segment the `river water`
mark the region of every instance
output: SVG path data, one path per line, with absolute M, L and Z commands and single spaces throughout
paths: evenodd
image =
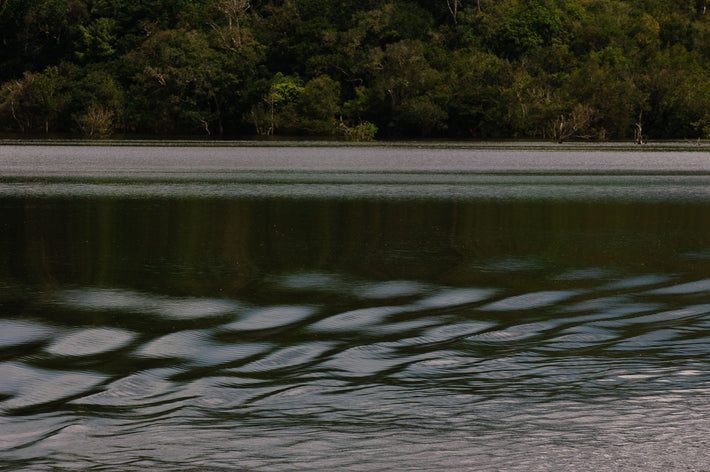
M 140 143 L 107 145 L 28 145 L 4 142 L 0 154 L 0 471 L 256 471 L 335 470 L 627 471 L 710 470 L 710 154 L 704 145 L 666 144 L 662 146 L 505 144 L 311 145 Z

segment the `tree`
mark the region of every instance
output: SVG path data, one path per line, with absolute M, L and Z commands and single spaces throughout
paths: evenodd
M 71 50 L 77 26 L 87 15 L 87 7 L 83 0 L 5 0 L 0 2 L 0 65 L 0 79 L 18 79 L 25 72 L 39 72 L 51 65 L 56 65 L 71 58 Z
M 69 102 L 69 71 L 64 67 L 50 66 L 41 73 L 25 73 L 22 78 L 5 84 L 0 97 L 0 112 L 10 116 L 21 132 L 42 131 L 47 134 L 51 131 L 67 131 L 60 125 L 65 121 L 60 119 L 63 115 Z
M 585 104 L 598 112 L 598 127 L 605 136 L 616 139 L 629 137 L 634 128 L 639 112 L 648 106 L 649 95 L 644 84 L 645 80 L 644 76 L 636 72 L 631 61 L 617 48 L 607 48 L 591 55 L 589 59 L 578 69 L 572 74 L 566 88 L 567 93 L 577 102 Z
M 81 133 L 91 138 L 106 137 L 112 133 L 113 127 L 114 112 L 100 105 L 94 105 L 83 113 L 74 117 Z
M 304 88 L 301 84 L 301 80 L 296 77 L 288 76 L 278 72 L 272 79 L 269 86 L 260 103 L 253 106 L 250 112 L 250 118 L 258 134 L 263 135 L 273 135 L 282 122 L 284 116 L 293 114 L 292 108 L 303 92 Z
M 450 13 L 452 17 L 454 25 L 458 23 L 458 11 L 461 4 L 461 0 L 446 0 L 447 6 Z M 480 2 L 479 4 L 479 12 L 480 10 Z
M 210 126 L 220 118 L 216 115 L 219 92 L 213 80 L 217 74 L 216 70 L 219 66 L 215 52 L 210 48 L 206 37 L 203 33 L 193 30 L 166 30 L 148 37 L 141 47 L 128 56 L 127 60 L 136 72 L 130 87 L 134 121 L 141 130 L 160 133 L 211 133 Z
M 656 138 L 668 138 L 676 136 L 699 137 L 708 135 L 705 130 L 710 122 L 710 85 L 707 81 L 708 62 L 697 52 L 687 51 L 682 45 L 676 44 L 653 57 L 649 63 L 647 75 L 647 84 L 649 108 L 644 114 L 644 128 L 649 136 Z
M 437 87 L 440 83 L 441 76 L 429 63 L 426 57 L 424 43 L 416 40 L 403 40 L 386 46 L 384 51 L 378 48 L 371 49 L 369 66 L 373 75 L 372 89 L 369 97 L 373 106 L 382 111 L 378 115 L 387 118 L 389 127 L 395 134 L 425 134 L 443 128 L 446 113 L 433 99 Z M 417 118 L 417 113 L 426 113 Z
M 220 39 L 220 45 L 227 50 L 237 50 L 241 48 L 243 43 L 242 20 L 251 6 L 249 0 L 216 0 L 213 7 L 222 14 L 227 23 L 226 26 L 219 26 L 213 23 L 212 26 Z
M 485 138 L 507 136 L 511 131 L 510 109 L 515 105 L 509 101 L 513 78 L 513 70 L 509 62 L 489 53 L 480 52 L 458 51 L 450 56 L 448 73 L 442 80 L 438 92 L 444 100 L 448 119 L 447 129 L 451 136 Z
M 116 129 L 127 130 L 126 103 L 126 97 L 123 89 L 110 73 L 102 69 L 88 71 L 83 77 L 75 79 L 77 86 L 72 88 L 69 107 L 71 111 L 71 117 L 81 134 L 90 137 L 105 137 L 111 135 Z
M 352 135 L 372 136 L 370 123 L 384 136 L 435 136 L 496 138 L 533 137 L 629 139 L 639 128 L 654 139 L 705 135 L 710 127 L 710 25 L 705 14 L 706 0 L 502 0 L 494 3 L 468 0 L 123 0 L 0 0 L 0 131 L 51 132 L 76 131 L 95 136 L 112 131 L 170 134 L 192 134 L 291 133 L 321 134 L 360 129 Z
M 98 62 L 111 59 L 117 53 L 116 44 L 117 40 L 116 23 L 115 19 L 102 17 L 95 20 L 87 26 L 79 25 L 78 29 L 81 35 L 76 53 L 77 57 L 84 62 Z
M 340 103 L 340 83 L 334 80 L 329 76 L 324 74 L 307 81 L 298 99 L 297 110 L 298 116 L 296 120 L 299 130 L 312 134 L 333 134 L 338 126 L 337 118 L 341 110 Z
M 33 74 L 26 72 L 22 79 L 12 80 L 5 83 L 0 90 L 0 121 L 5 129 L 12 129 L 16 127 L 21 132 L 30 131 L 33 127 L 36 118 L 34 114 L 32 99 L 31 89 L 34 78 Z
M 554 6 L 540 0 L 523 0 L 517 10 L 513 12 L 509 19 L 500 25 L 494 37 L 494 49 L 502 56 L 510 58 L 516 58 L 528 51 L 539 47 L 552 44 L 563 32 L 562 12 Z
M 86 7 L 83 3 L 77 0 L 41 0 L 36 2 L 31 2 L 24 19 L 24 30 L 20 32 L 25 41 L 25 49 L 33 49 L 38 52 L 46 47 L 51 51 L 58 50 L 53 46 L 60 46 L 64 41 L 68 40 L 67 36 L 72 23 L 79 17 L 84 16 Z
M 557 119 L 550 123 L 550 135 L 556 142 L 561 143 L 573 138 L 586 139 L 598 138 L 599 134 L 593 128 L 598 118 L 598 112 L 591 107 L 581 104 L 577 104 L 571 112 L 569 116 L 561 115 Z

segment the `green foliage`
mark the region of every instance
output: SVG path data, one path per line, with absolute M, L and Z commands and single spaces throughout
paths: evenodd
M 277 109 L 285 108 L 286 106 L 295 102 L 303 92 L 304 88 L 301 84 L 301 80 L 296 77 L 286 76 L 279 72 L 274 77 L 266 99 L 270 103 Z
M 98 69 L 90 71 L 83 77 L 77 80 L 79 86 L 72 90 L 70 111 L 72 119 L 77 125 L 78 131 L 83 135 L 90 137 L 105 137 L 110 135 L 117 129 L 126 129 L 127 117 L 123 115 L 125 108 L 125 94 L 115 79 L 106 71 Z
M 209 132 L 209 126 L 213 119 L 213 107 L 217 92 L 214 80 L 215 52 L 210 49 L 206 36 L 199 31 L 165 30 L 149 37 L 136 52 L 131 54 L 132 63 L 136 71 L 130 90 L 133 120 L 142 129 L 155 133 L 197 133 L 204 129 Z
M 374 124 L 369 122 L 365 122 L 352 126 L 348 126 L 342 123 L 339 130 L 346 140 L 353 141 L 365 142 L 374 140 L 378 130 L 377 126 Z
M 340 112 L 340 84 L 327 75 L 322 75 L 312 79 L 306 83 L 298 99 L 297 108 L 298 117 L 295 121 L 302 132 L 315 135 L 332 134 L 337 130 L 337 118 Z
M 285 122 L 287 127 L 295 127 L 290 124 L 295 121 L 296 112 L 294 108 L 304 90 L 299 78 L 291 76 L 286 76 L 279 72 L 273 77 L 267 90 L 263 96 L 261 102 L 253 106 L 250 113 L 250 117 L 258 134 L 263 135 L 273 135 L 278 127 Z
M 0 130 L 26 133 L 71 132 L 97 138 L 114 133 L 263 135 L 280 134 L 335 135 L 348 139 L 431 136 L 488 138 L 631 139 L 640 124 L 649 138 L 707 137 L 710 130 L 710 22 L 705 1 L 691 0 L 475 0 L 52 0 L 7 0 L 0 2 Z
M 110 136 L 113 130 L 113 124 L 114 112 L 99 105 L 91 107 L 83 113 L 75 116 L 75 120 L 81 133 L 90 138 L 104 138 Z
M 502 24 L 495 38 L 495 48 L 502 56 L 515 58 L 530 50 L 552 44 L 558 37 L 562 30 L 562 21 L 559 10 L 538 0 L 525 0 L 507 21 Z
M 117 38 L 116 33 L 116 20 L 109 18 L 98 18 L 87 26 L 79 25 L 78 29 L 81 34 L 80 44 L 77 48 L 77 57 L 81 60 L 88 62 L 100 62 L 112 58 L 116 52 L 115 46 Z
M 62 131 L 60 118 L 69 102 L 70 82 L 65 75 L 65 71 L 53 65 L 41 73 L 34 74 L 26 72 L 21 79 L 4 84 L 0 96 L 0 111 L 4 116 L 4 121 L 9 122 L 13 121 L 20 131 L 29 131 L 49 133 L 51 131 Z
M 699 32 L 699 27 L 691 21 L 676 12 L 660 23 L 658 35 L 661 43 L 664 47 L 669 47 L 678 44 L 689 50 L 693 49 L 697 37 Z

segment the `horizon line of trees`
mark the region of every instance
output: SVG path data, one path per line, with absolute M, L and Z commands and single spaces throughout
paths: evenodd
M 710 17 L 704 0 L 124 0 L 3 0 L 0 4 L 0 133 L 69 133 L 97 138 L 121 134 L 241 136 L 250 135 L 335 135 L 354 140 L 399 137 L 587 139 L 704 138 L 710 133 Z

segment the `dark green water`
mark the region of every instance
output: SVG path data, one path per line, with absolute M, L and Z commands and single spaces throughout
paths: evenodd
M 710 172 L 679 166 L 664 170 L 623 169 L 623 162 L 641 159 L 638 152 L 596 151 L 590 159 L 617 159 L 622 170 L 566 173 L 566 168 L 476 170 L 439 167 L 435 175 L 418 168 L 401 171 L 352 168 L 293 171 L 288 148 L 278 150 L 289 163 L 284 170 L 210 166 L 160 167 L 150 147 L 149 169 L 104 160 L 105 174 L 79 175 L 90 166 L 85 159 L 72 169 L 33 166 L 31 147 L 4 147 L 0 192 L 0 470 L 170 471 L 303 470 L 706 470 L 710 461 L 710 204 L 705 183 Z M 647 153 L 648 162 L 672 162 L 676 153 Z M 445 160 L 448 150 L 430 150 L 431 157 Z M 80 152 L 121 154 L 114 147 Z M 547 152 L 521 149 L 518 158 Z M 40 147 L 44 161 L 58 151 Z M 391 150 L 378 149 L 386 161 Z

